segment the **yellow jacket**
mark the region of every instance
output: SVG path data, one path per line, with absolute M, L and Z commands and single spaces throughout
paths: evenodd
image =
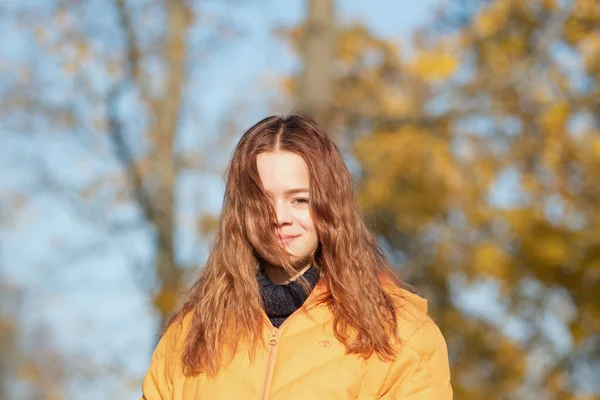
M 226 400 L 265 399 L 277 400 L 352 399 L 448 400 L 452 398 L 452 392 L 446 343 L 436 324 L 428 317 L 426 300 L 404 290 L 395 288 L 393 292 L 403 298 L 398 310 L 399 332 L 403 343 L 394 362 L 383 362 L 375 355 L 366 360 L 358 355 L 346 354 L 344 345 L 335 338 L 332 327 L 332 315 L 325 305 L 296 311 L 278 328 L 265 329 L 265 346 L 257 351 L 254 363 L 249 361 L 246 350 L 240 350 L 233 360 L 221 370 L 216 378 L 212 379 L 203 374 L 188 378 L 182 373 L 181 354 L 182 344 L 186 335 L 187 323 L 172 325 L 163 336 L 155 349 L 149 369 L 143 382 L 143 400 Z M 306 305 L 327 287 L 319 282 L 305 303 Z

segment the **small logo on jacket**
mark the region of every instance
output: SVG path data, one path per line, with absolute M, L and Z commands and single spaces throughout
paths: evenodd
M 324 348 L 328 348 L 332 346 L 332 342 L 328 340 L 322 340 L 318 342 L 318 345 Z

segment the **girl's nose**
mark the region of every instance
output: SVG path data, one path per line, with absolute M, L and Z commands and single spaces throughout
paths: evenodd
M 283 202 L 278 202 L 275 207 L 276 209 L 277 218 L 277 222 L 279 226 L 291 224 L 292 221 L 291 214 L 290 210 L 288 205 Z

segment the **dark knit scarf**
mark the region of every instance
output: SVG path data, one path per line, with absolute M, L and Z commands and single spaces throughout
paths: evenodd
M 300 283 L 296 280 L 284 285 L 278 285 L 272 282 L 266 275 L 262 268 L 261 268 L 257 278 L 264 305 L 265 311 L 274 327 L 280 327 L 283 322 L 304 303 L 308 295 Z M 312 291 L 319 279 L 319 273 L 315 267 L 310 267 L 303 275 L 309 283 Z

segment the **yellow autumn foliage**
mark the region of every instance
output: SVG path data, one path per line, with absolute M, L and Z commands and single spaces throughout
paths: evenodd
M 558 102 L 549 106 L 541 115 L 540 127 L 549 134 L 560 134 L 565 132 L 566 124 L 571 113 L 570 105 L 565 102 Z
M 409 69 L 412 73 L 414 75 L 429 82 L 446 79 L 453 75 L 459 64 L 459 63 L 455 56 L 446 53 L 427 51 L 421 51 L 417 56 L 415 61 L 411 64 Z
M 509 279 L 511 264 L 510 255 L 508 254 L 495 243 L 491 242 L 485 242 L 475 248 L 473 252 L 473 265 L 477 272 L 481 274 L 488 275 L 494 278 L 503 279 Z
M 591 141 L 591 153 L 593 158 L 596 162 L 600 163 L 600 138 L 593 138 Z

